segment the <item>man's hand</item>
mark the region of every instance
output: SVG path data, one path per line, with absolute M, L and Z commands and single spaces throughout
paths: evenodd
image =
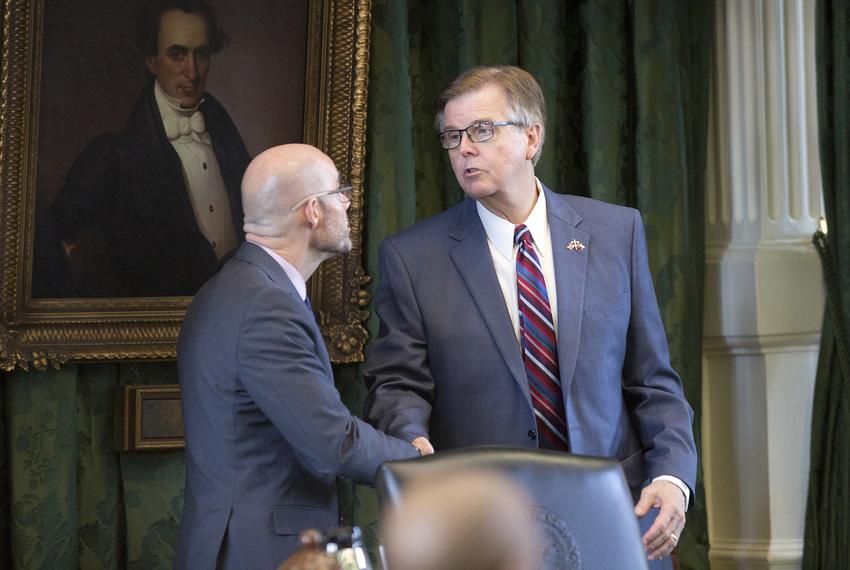
M 434 448 L 426 437 L 420 436 L 415 439 L 410 443 L 417 448 L 422 456 L 429 455 L 434 453 Z
M 671 482 L 663 480 L 659 480 L 650 484 L 642 490 L 640 499 L 635 507 L 635 514 L 639 517 L 646 515 L 652 507 L 659 508 L 659 513 L 652 525 L 642 539 L 649 560 L 659 559 L 670 554 L 676 545 L 685 525 L 685 497 L 681 489 Z

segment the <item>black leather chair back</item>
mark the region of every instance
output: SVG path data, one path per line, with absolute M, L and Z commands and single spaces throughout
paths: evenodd
M 499 473 L 523 488 L 531 500 L 529 519 L 539 525 L 544 545 L 540 569 L 565 570 L 646 569 L 646 559 L 630 493 L 618 461 L 546 451 L 512 448 L 479 447 L 442 452 L 418 459 L 385 463 L 379 471 L 376 488 L 383 512 L 401 504 L 405 485 L 415 480 L 433 481 L 447 474 L 473 470 Z

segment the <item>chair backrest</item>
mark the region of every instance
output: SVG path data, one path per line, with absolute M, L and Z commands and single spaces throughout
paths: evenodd
M 476 447 L 438 453 L 418 459 L 385 463 L 379 471 L 375 489 L 383 512 L 402 504 L 404 486 L 415 481 L 437 481 L 441 476 L 475 470 L 501 474 L 525 490 L 531 502 L 529 518 L 538 525 L 543 542 L 541 569 L 646 569 L 646 557 L 640 538 L 640 532 L 631 497 L 618 461 L 546 451 L 514 448 Z

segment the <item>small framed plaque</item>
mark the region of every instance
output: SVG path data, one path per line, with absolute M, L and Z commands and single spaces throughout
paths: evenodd
M 114 447 L 117 451 L 128 452 L 155 451 L 167 451 L 183 449 L 185 445 L 181 405 L 181 395 L 178 385 L 169 384 L 161 385 L 124 385 L 116 387 L 114 398 Z

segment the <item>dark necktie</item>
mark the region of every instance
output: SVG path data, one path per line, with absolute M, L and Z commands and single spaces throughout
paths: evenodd
M 552 314 L 545 282 L 540 263 L 534 248 L 530 231 L 523 223 L 515 228 L 514 242 L 519 246 L 517 257 L 517 283 L 521 346 L 540 440 L 540 447 L 568 451 L 568 442 L 565 409 L 559 374 L 556 338 Z

